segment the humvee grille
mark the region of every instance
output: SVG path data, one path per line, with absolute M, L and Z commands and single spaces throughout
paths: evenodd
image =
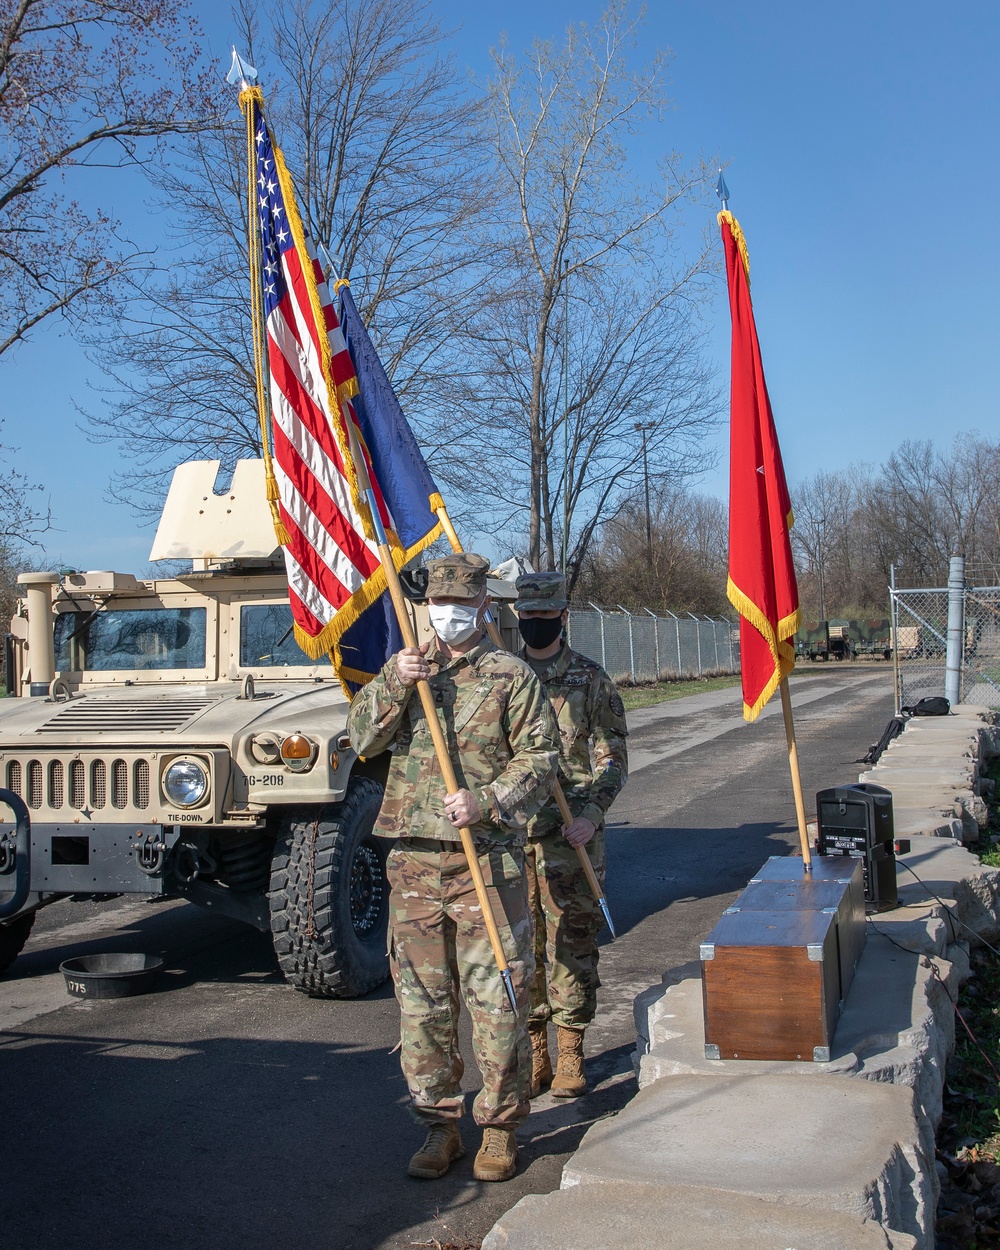
M 147 760 L 139 760 L 135 762 L 134 775 L 134 785 L 133 804 L 136 808 L 144 810 L 149 807 L 149 766 Z
M 142 758 L 131 761 L 118 757 L 108 761 L 100 758 L 92 759 L 88 765 L 80 759 L 69 760 L 68 769 L 62 760 L 8 760 L 4 776 L 7 787 L 23 798 L 29 807 L 36 810 L 46 806 L 54 812 L 66 806 L 79 811 L 88 806 L 96 811 L 109 805 L 118 810 L 129 808 L 147 810 L 150 804 L 150 768 L 148 760 Z M 66 782 L 68 772 L 68 794 Z
M 126 763 L 123 759 L 115 759 L 112 764 L 112 806 L 118 809 L 124 808 L 128 801 L 128 787 L 127 783 L 128 771 Z
M 96 809 L 104 809 L 107 799 L 107 790 L 106 785 L 107 771 L 105 761 L 98 758 L 91 763 L 91 806 Z
M 49 766 L 49 806 L 55 809 L 62 808 L 64 800 L 64 766 L 62 760 L 53 760 Z
M 76 809 L 82 809 L 86 803 L 85 778 L 85 769 L 82 761 L 76 760 L 70 762 L 70 795 L 69 802 L 70 806 Z
M 37 760 L 32 760 L 28 762 L 27 775 L 27 794 L 24 799 L 31 809 L 41 808 L 43 796 L 43 772 L 41 762 Z
M 211 700 L 184 698 L 128 703 L 115 700 L 96 700 L 85 698 L 64 708 L 39 728 L 40 733 L 78 733 L 83 734 L 117 732 L 123 733 L 172 732 L 181 728 L 195 715 L 211 705 Z

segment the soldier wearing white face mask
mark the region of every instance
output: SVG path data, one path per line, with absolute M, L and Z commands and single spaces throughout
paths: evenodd
M 472 1019 L 474 1053 L 484 1081 L 472 1110 L 485 1135 L 473 1169 L 478 1181 L 500 1181 L 514 1175 L 517 1155 L 514 1131 L 528 1113 L 531 1064 L 526 1032 L 528 987 L 533 971 L 530 918 L 524 872 L 524 846 L 528 824 L 547 799 L 560 743 L 554 715 L 538 680 L 526 662 L 496 648 L 483 634 L 487 561 L 473 553 L 458 553 L 429 562 L 427 592 L 433 642 L 399 652 L 353 700 L 348 725 L 353 748 L 366 757 L 391 747 L 392 758 L 377 830 L 398 839 L 386 862 L 390 885 L 390 960 L 401 1013 L 401 1061 L 415 1117 L 427 1128 L 427 1140 L 410 1161 L 409 1175 L 429 1179 L 442 1176 L 464 1152 L 458 1125 L 464 1106 L 457 1029 L 460 994 Z M 510 968 L 519 1011 L 509 1011 L 460 839 L 460 828 L 470 828 Z M 421 701 L 411 694 L 419 679 L 430 685 L 461 789 L 447 796 Z

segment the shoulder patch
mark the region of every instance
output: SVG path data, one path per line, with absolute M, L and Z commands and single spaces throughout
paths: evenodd
M 625 712 L 624 704 L 620 695 L 616 689 L 614 689 L 609 699 L 609 705 L 613 713 L 618 716 L 624 716 Z

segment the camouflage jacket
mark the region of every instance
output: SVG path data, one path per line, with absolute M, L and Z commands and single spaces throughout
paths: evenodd
M 584 817 L 596 825 L 602 824 L 608 809 L 627 781 L 628 763 L 626 742 L 627 728 L 623 703 L 614 683 L 600 665 L 564 645 L 554 658 L 545 662 L 527 661 L 539 677 L 557 716 L 561 742 L 558 776 L 573 815 Z M 561 829 L 563 822 L 552 799 L 529 823 L 529 837 L 539 837 Z
M 463 655 L 446 659 L 433 641 L 426 657 L 431 669 L 430 682 L 460 786 L 474 792 L 485 816 L 470 829 L 477 842 L 496 840 L 523 842 L 527 824 L 549 795 L 559 743 L 557 725 L 539 682 L 525 661 L 500 650 L 486 638 Z M 384 835 L 459 841 L 459 832 L 444 816 L 445 787 L 417 689 L 400 683 L 392 656 L 377 676 L 354 697 L 349 713 L 348 730 L 353 748 L 364 757 L 389 749 L 392 753 L 386 792 L 376 827 Z

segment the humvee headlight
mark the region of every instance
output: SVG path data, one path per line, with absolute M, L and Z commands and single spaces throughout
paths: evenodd
M 188 808 L 196 806 L 204 800 L 208 790 L 208 777 L 204 768 L 197 761 L 185 759 L 176 761 L 168 766 L 163 775 L 163 790 L 170 802 L 179 807 Z
M 315 761 L 317 751 L 317 747 L 310 739 L 300 734 L 292 734 L 284 739 L 281 744 L 280 753 L 282 761 L 291 771 L 300 772 L 307 771 Z

